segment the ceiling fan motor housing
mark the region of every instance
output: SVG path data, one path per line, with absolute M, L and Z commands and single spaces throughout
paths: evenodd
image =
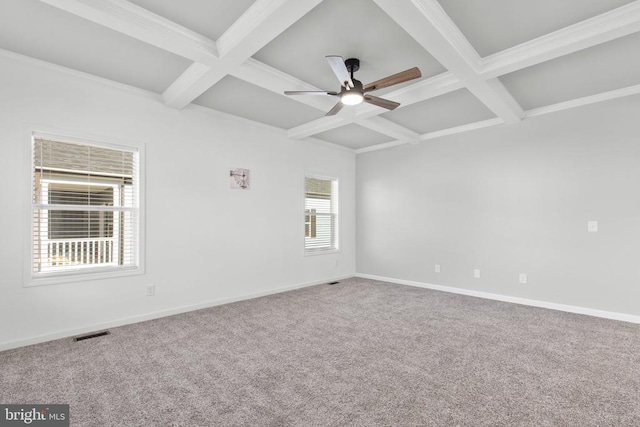
M 360 62 L 359 59 L 355 58 L 350 58 L 346 60 L 345 61 L 345 65 L 348 71 L 353 75 L 354 72 L 358 71 L 360 66 Z
M 346 92 L 355 92 L 364 93 L 363 86 L 362 82 L 356 79 L 352 79 L 354 86 L 353 88 L 349 88 L 344 86 L 341 89 L 340 95 Z

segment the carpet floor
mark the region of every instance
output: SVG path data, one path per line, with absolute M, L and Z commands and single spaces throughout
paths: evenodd
M 640 426 L 640 325 L 632 324 L 368 280 L 353 278 L 332 286 L 321 285 L 112 329 L 110 335 L 79 342 L 66 339 L 0 352 L 0 403 L 70 403 L 71 426 Z

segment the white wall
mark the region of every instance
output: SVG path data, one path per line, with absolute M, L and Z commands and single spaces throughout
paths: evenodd
M 283 131 L 195 107 L 179 111 L 163 107 L 158 96 L 127 90 L 4 54 L 0 56 L 0 224 L 0 350 L 108 325 L 144 319 L 189 307 L 353 275 L 355 271 L 355 156 L 350 152 L 326 144 L 289 140 Z M 22 181 L 31 166 L 24 160 L 25 122 L 103 137 L 146 142 L 146 274 L 140 276 L 23 288 L 23 246 L 27 241 L 23 226 L 29 215 L 22 203 L 27 195 Z M 334 254 L 304 257 L 303 188 L 305 171 L 340 178 L 341 252 Z M 250 191 L 229 190 L 229 169 L 234 167 L 250 168 L 252 181 Z M 145 284 L 156 284 L 156 297 L 145 297 Z
M 496 127 L 362 155 L 357 158 L 357 273 L 530 299 L 640 316 L 640 97 L 635 96 L 530 119 L 515 125 Z M 587 233 L 588 220 L 599 220 L 599 233 Z M 528 285 L 518 284 L 518 274 L 528 273 Z M 473 271 L 481 269 L 481 279 L 473 279 Z M 434 264 L 441 264 L 441 274 L 434 273 Z

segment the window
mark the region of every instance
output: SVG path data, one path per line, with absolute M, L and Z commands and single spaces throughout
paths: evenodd
M 139 195 L 139 176 L 140 154 L 138 148 L 61 140 L 45 136 L 34 136 L 32 141 L 31 240 L 31 259 L 30 274 L 33 284 L 48 278 L 62 277 L 66 279 L 89 273 L 105 273 L 134 270 L 140 268 L 139 223 L 140 212 Z
M 316 253 L 329 250 L 338 250 L 338 180 L 331 178 L 325 178 L 313 176 L 306 176 L 305 181 L 305 253 Z

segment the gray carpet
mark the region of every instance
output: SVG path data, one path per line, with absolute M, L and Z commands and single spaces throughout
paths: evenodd
M 0 403 L 70 403 L 72 426 L 533 426 L 640 426 L 640 325 L 631 324 L 355 278 L 333 286 L 322 285 L 113 329 L 109 336 L 78 342 L 66 339 L 0 353 Z

